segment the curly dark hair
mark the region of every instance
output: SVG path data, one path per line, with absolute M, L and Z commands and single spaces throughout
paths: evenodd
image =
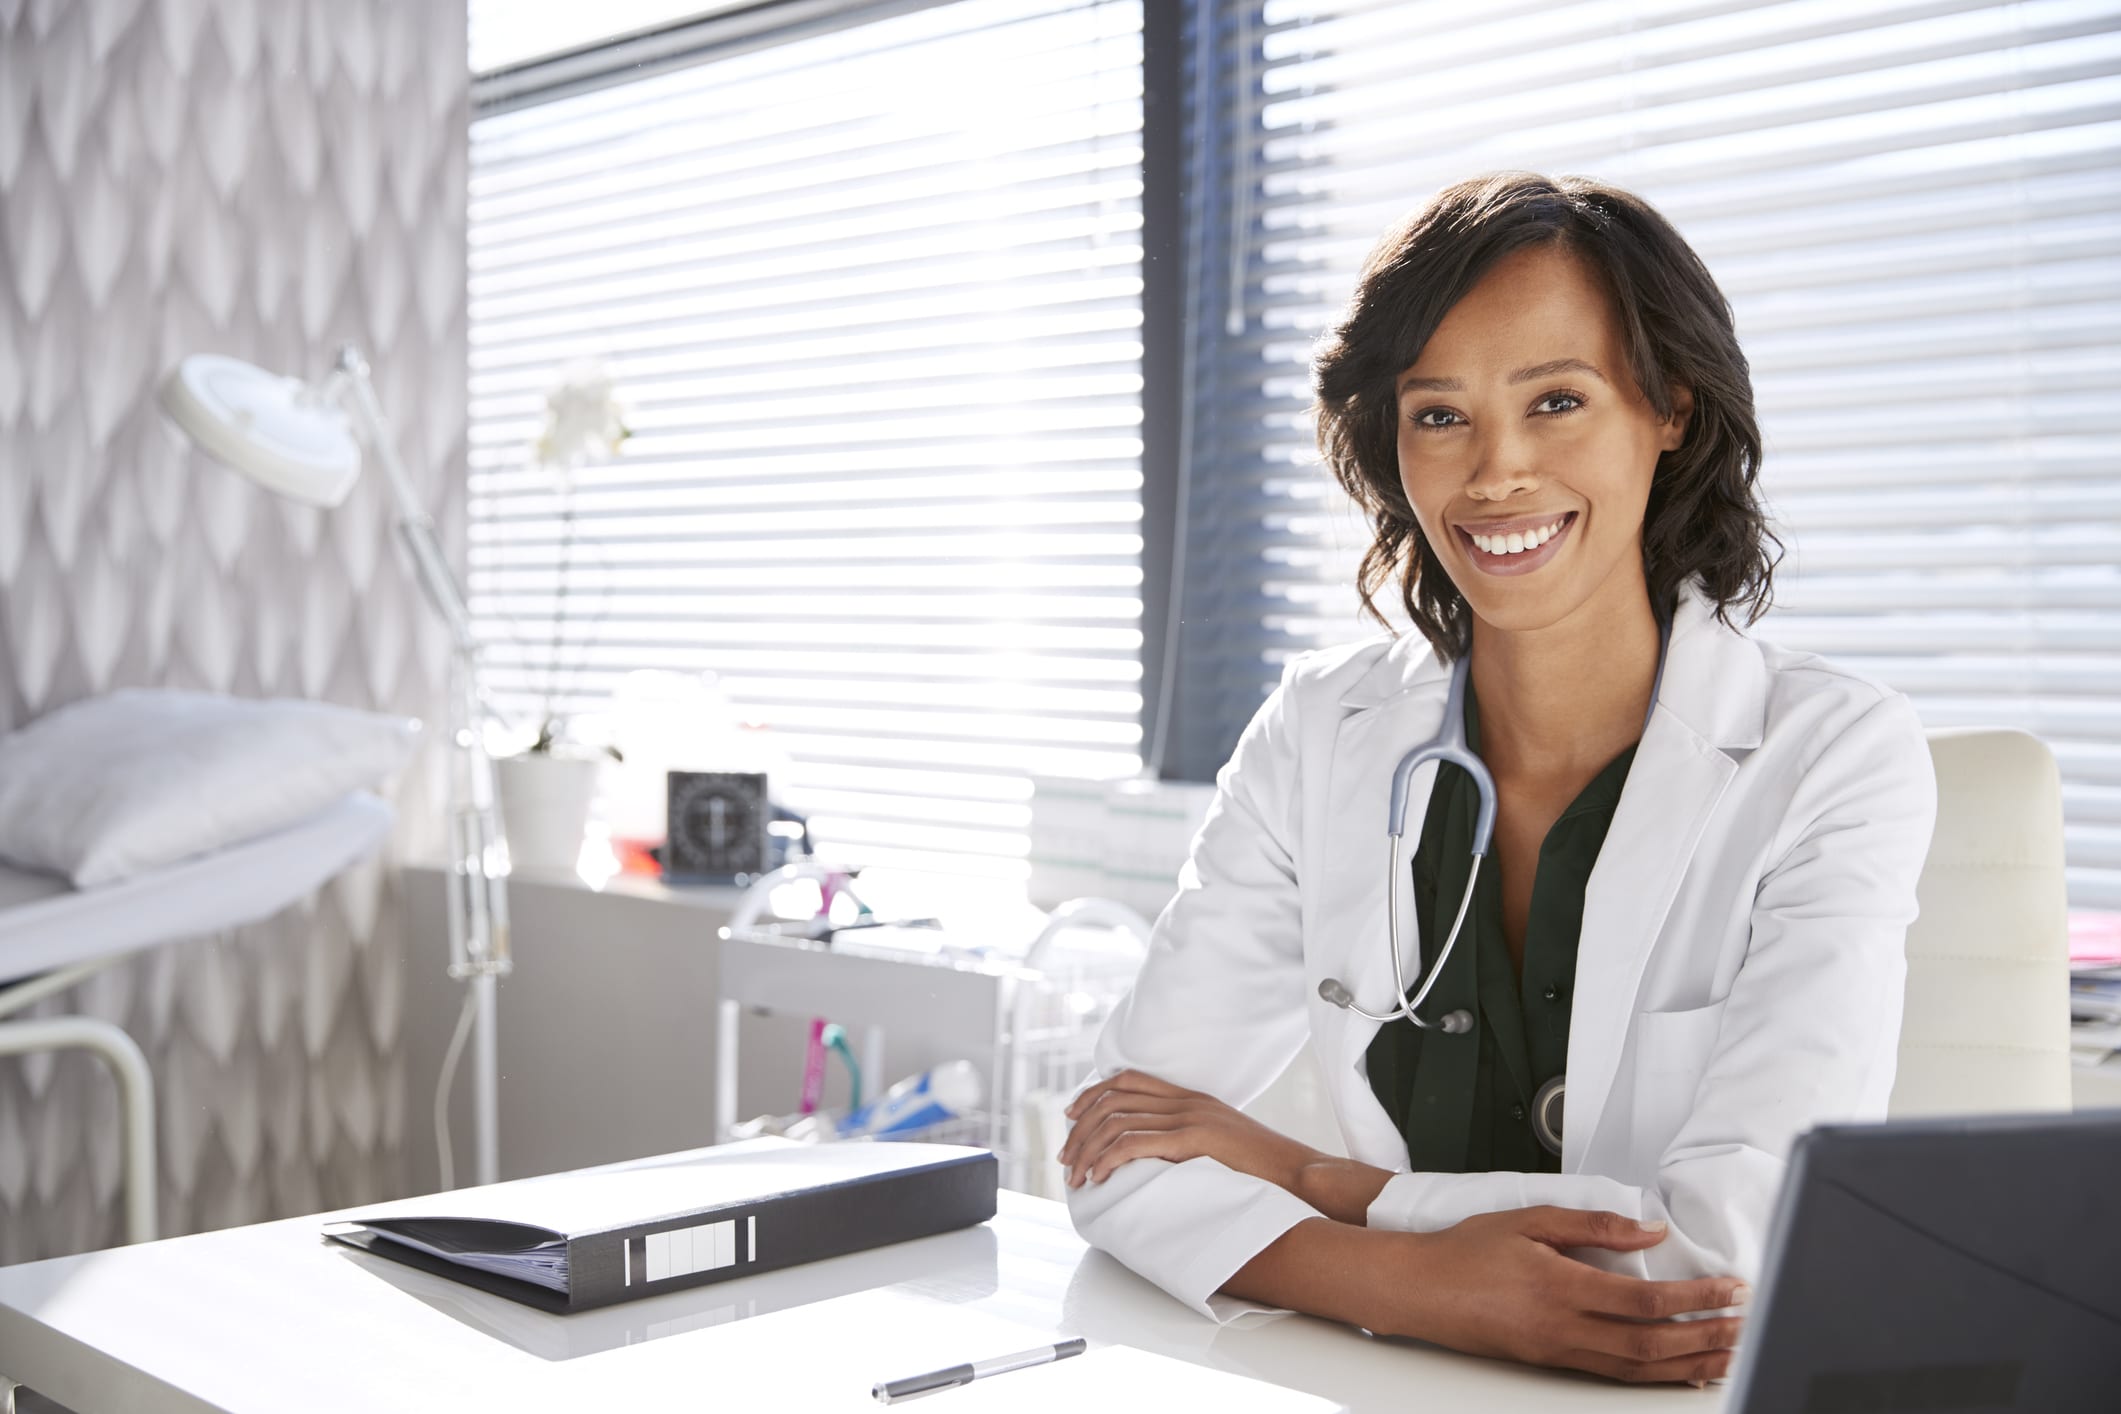
M 1647 583 L 1656 612 L 1670 614 L 1680 585 L 1695 575 L 1727 625 L 1732 606 L 1748 605 L 1748 626 L 1770 606 L 1773 570 L 1783 551 L 1755 494 L 1761 447 L 1747 362 L 1738 344 L 1728 303 L 1697 255 L 1664 217 L 1627 191 L 1588 179 L 1500 171 L 1452 185 L 1385 237 L 1368 258 L 1344 316 L 1319 342 L 1313 366 L 1319 446 L 1336 479 L 1372 521 L 1375 539 L 1362 559 L 1357 584 L 1366 611 L 1389 626 L 1373 595 L 1396 578 L 1409 617 L 1447 662 L 1470 645 L 1472 613 L 1429 545 L 1408 503 L 1398 472 L 1395 379 L 1413 364 L 1446 314 L 1501 257 L 1523 248 L 1559 242 L 1598 273 L 1612 297 L 1632 374 L 1660 417 L 1672 416 L 1671 381 L 1693 391 L 1693 411 L 1680 447 L 1660 455 L 1646 505 L 1641 541 Z

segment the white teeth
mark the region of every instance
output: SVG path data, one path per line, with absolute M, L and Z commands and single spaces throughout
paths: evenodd
M 1558 533 L 1567 518 L 1563 518 L 1549 525 L 1524 532 L 1513 532 L 1503 536 L 1487 536 L 1475 534 L 1471 537 L 1478 548 L 1487 553 L 1498 555 L 1521 553 L 1538 547 Z

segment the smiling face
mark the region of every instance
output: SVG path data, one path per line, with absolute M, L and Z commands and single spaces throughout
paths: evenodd
M 1397 452 L 1401 484 L 1427 542 L 1479 621 L 1511 632 L 1541 628 L 1645 595 L 1640 530 L 1659 454 L 1679 447 L 1692 403 L 1685 389 L 1673 388 L 1674 417 L 1663 421 L 1633 380 L 1610 297 L 1592 269 L 1564 246 L 1550 242 L 1506 255 L 1445 315 L 1413 364 L 1397 380 Z

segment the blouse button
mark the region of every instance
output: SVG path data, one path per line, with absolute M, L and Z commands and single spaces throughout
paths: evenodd
M 1550 985 L 1544 989 L 1543 995 L 1545 999 L 1550 1002 L 1557 1000 L 1559 996 L 1559 990 L 1556 986 Z
M 1525 1110 L 1524 1106 L 1520 1104 L 1512 1105 L 1511 1112 L 1512 1119 L 1520 1121 L 1525 1118 Z

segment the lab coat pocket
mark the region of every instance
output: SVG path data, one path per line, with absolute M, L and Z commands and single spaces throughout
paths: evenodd
M 1686 1120 L 1720 1025 L 1725 999 L 1704 1006 L 1683 1010 L 1640 1013 L 1636 1019 L 1635 1126 L 1638 1152 L 1661 1153 Z

